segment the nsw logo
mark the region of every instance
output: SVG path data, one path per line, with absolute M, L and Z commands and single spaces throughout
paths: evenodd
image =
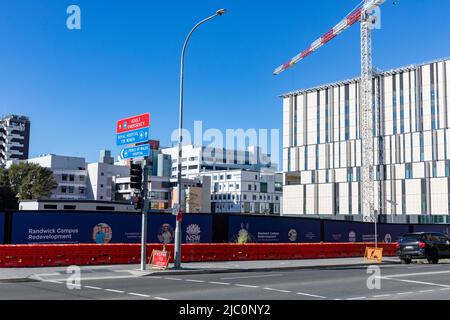
M 200 243 L 201 237 L 201 228 L 196 224 L 190 224 L 186 229 L 186 242 L 189 243 Z

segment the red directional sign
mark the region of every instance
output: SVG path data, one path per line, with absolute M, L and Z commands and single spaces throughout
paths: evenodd
M 117 134 L 136 130 L 140 129 L 147 128 L 150 126 L 150 113 L 140 115 L 120 120 L 117 123 L 116 130 Z

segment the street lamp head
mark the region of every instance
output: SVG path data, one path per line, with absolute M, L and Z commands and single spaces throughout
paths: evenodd
M 225 14 L 227 11 L 226 9 L 221 9 L 217 11 L 216 14 L 220 16 Z

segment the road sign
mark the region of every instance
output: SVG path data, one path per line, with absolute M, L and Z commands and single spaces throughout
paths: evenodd
M 149 112 L 144 114 L 124 119 L 118 121 L 116 125 L 116 133 L 118 134 L 132 131 L 140 129 L 147 128 L 150 126 L 150 116 Z
M 367 247 L 366 249 L 365 256 L 366 260 L 367 260 L 370 262 L 377 262 L 381 263 L 383 258 L 383 248 L 373 248 Z
M 147 144 L 143 145 L 137 146 L 123 149 L 120 153 L 120 155 L 123 160 L 144 157 L 148 157 L 150 154 L 150 146 Z
M 125 145 L 134 144 L 142 142 L 145 142 L 149 140 L 149 129 L 147 128 L 142 128 L 144 129 L 140 129 L 128 132 L 117 134 L 117 146 L 121 146 Z
M 153 250 L 153 251 L 150 258 L 150 264 L 152 268 L 152 269 L 167 270 L 169 264 L 170 256 L 170 252 L 164 249 L 163 251 Z
M 175 203 L 172 209 L 172 215 L 177 216 L 180 210 L 180 206 L 177 202 L 176 205 Z

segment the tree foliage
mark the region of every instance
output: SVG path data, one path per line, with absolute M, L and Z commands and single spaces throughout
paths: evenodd
M 53 172 L 49 169 L 41 167 L 37 164 L 27 163 L 21 163 L 19 164 L 15 164 L 10 167 L 8 171 L 8 175 L 10 186 L 12 190 L 19 200 L 35 200 L 50 197 L 53 189 L 55 189 L 58 185 L 53 176 Z

